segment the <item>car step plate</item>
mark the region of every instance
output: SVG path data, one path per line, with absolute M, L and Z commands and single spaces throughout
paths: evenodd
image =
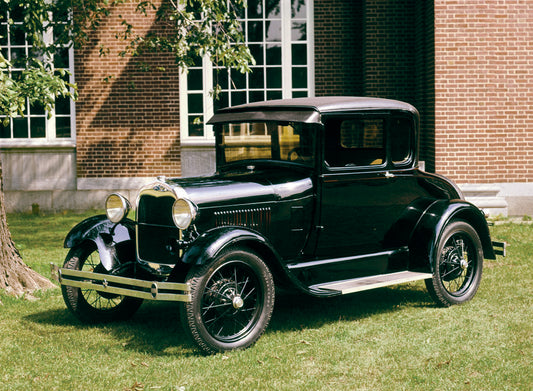
M 327 290 L 338 292 L 342 294 L 347 294 L 367 290 L 393 285 L 432 278 L 432 273 L 425 273 L 406 271 L 393 273 L 378 275 L 334 282 L 325 284 L 320 284 L 310 287 L 314 289 Z

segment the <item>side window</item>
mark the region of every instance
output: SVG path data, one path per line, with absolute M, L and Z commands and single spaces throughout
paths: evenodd
M 335 119 L 331 120 L 326 123 L 326 141 L 325 160 L 329 167 L 348 167 L 369 166 L 382 165 L 385 161 L 386 153 L 384 133 L 385 125 L 384 120 L 375 118 L 369 119 L 357 118 L 359 119 Z
M 413 122 L 405 118 L 395 119 L 391 121 L 390 133 L 391 145 L 391 159 L 394 165 L 400 165 L 409 161 L 411 156 L 413 132 Z

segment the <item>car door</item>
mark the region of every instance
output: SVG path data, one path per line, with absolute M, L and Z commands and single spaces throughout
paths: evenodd
M 388 268 L 388 256 L 392 248 L 388 247 L 385 238 L 405 209 L 413 200 L 420 196 L 420 191 L 412 174 L 414 159 L 414 122 L 408 118 L 393 118 L 387 113 L 374 113 L 365 115 L 335 116 L 325 119 L 324 167 L 319 179 L 320 209 L 319 232 L 315 256 L 319 259 L 341 259 L 355 257 L 362 275 L 382 272 Z

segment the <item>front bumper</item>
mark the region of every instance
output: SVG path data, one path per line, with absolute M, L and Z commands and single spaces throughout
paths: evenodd
M 162 282 L 141 280 L 132 278 L 89 272 L 61 268 L 54 264 L 51 264 L 51 269 L 52 277 L 62 285 L 94 290 L 100 292 L 108 293 L 139 298 L 147 300 L 168 301 L 191 302 L 190 288 L 189 284 L 183 283 Z

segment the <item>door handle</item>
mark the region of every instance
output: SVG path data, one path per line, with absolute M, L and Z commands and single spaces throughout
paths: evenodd
M 395 176 L 394 174 L 388 171 L 387 170 L 384 174 L 385 177 L 388 178 L 394 178 Z

